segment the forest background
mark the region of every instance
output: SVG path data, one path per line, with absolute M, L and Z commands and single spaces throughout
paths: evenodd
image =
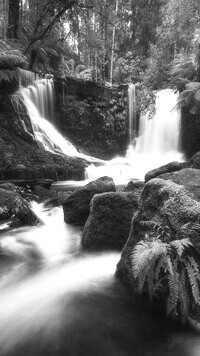
M 7 60 L 7 69 L 17 62 L 18 66 L 38 72 L 51 73 L 62 76 L 71 76 L 88 80 L 93 80 L 102 84 L 110 85 L 131 83 L 136 83 L 141 86 L 147 100 L 149 93 L 153 90 L 169 87 L 184 88 L 185 83 L 200 81 L 200 4 L 199 0 L 94 0 L 2 0 L 0 4 L 0 65 Z M 1 76 L 5 79 L 6 74 L 1 72 Z

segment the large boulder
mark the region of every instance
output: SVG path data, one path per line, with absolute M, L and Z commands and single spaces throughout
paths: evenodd
M 90 207 L 90 203 L 95 194 L 100 194 L 106 192 L 115 192 L 116 188 L 113 179 L 105 176 L 89 183 L 83 187 L 78 188 L 73 192 L 65 199 L 63 203 L 64 217 L 64 221 L 67 223 L 73 223 L 77 224 L 84 225 L 89 215 Z
M 130 231 L 131 221 L 133 215 L 138 208 L 138 202 L 133 193 L 127 192 L 117 192 L 115 193 L 106 193 L 95 195 L 91 202 L 90 214 L 84 227 L 82 241 L 83 249 L 90 251 L 108 250 L 121 250 L 126 242 Z
M 5 221 L 6 220 L 10 220 L 12 228 L 13 227 L 17 226 L 30 225 L 34 225 L 38 224 L 39 221 L 37 217 L 31 209 L 29 203 L 17 192 L 15 187 L 11 184 L 9 190 L 9 185 L 5 186 L 4 185 L 0 185 L 0 223 Z
M 159 226 L 168 227 L 170 240 L 179 239 L 186 237 L 190 237 L 196 249 L 200 249 L 200 239 L 196 228 L 200 222 L 200 196 L 199 192 L 200 184 L 200 171 L 193 169 L 183 169 L 182 171 L 162 175 L 162 179 L 160 178 L 153 179 L 146 183 L 142 193 L 138 212 L 136 213 L 132 222 L 131 231 L 127 242 L 122 252 L 121 259 L 117 267 L 117 276 L 131 287 L 134 288 L 135 284 L 132 271 L 132 258 L 131 258 L 133 249 L 138 242 L 145 239 L 145 234 L 149 235 L 153 232 L 153 228 L 156 224 Z M 190 235 L 186 234 L 190 229 Z
M 145 183 L 142 181 L 129 181 L 129 182 L 123 189 L 124 192 L 130 192 L 134 193 L 135 198 L 139 201 L 138 202 L 139 204 L 140 197 Z
M 187 167 L 188 166 L 188 162 L 180 162 L 174 161 L 169 163 L 154 169 L 146 173 L 145 178 L 145 182 L 147 182 L 152 179 L 157 177 L 163 174 L 172 172 L 181 170 L 182 169 Z
M 169 180 L 174 182 L 175 183 L 180 185 L 184 185 L 184 186 L 190 194 L 195 200 L 200 201 L 200 169 L 186 168 L 176 172 L 167 173 L 159 176 L 159 178 L 161 178 L 165 180 Z

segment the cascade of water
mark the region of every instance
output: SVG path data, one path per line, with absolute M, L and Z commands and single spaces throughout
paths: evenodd
M 91 162 L 97 161 L 99 160 L 81 153 L 67 140 L 57 131 L 53 125 L 55 122 L 54 97 L 54 85 L 52 79 L 37 79 L 34 83 L 26 88 L 22 87 L 15 95 L 22 99 L 32 123 L 33 129 L 36 139 L 42 143 L 46 150 L 53 152 L 58 152 L 63 153 L 68 156 L 79 157 L 87 160 Z
M 28 70 L 23 70 L 25 69 L 18 68 L 19 79 L 19 83 L 20 87 L 26 87 L 30 85 L 33 85 L 35 81 L 37 78 L 37 74 L 34 73 Z
M 148 115 L 142 116 L 140 120 L 139 131 L 139 136 L 136 141 L 136 145 L 130 144 L 125 157 L 118 157 L 104 164 L 104 166 L 96 167 L 92 165 L 87 168 L 87 177 L 91 180 L 103 175 L 109 175 L 113 177 L 116 182 L 136 178 L 143 179 L 146 172 L 150 170 L 173 161 L 182 161 L 184 158 L 179 148 L 179 136 L 180 116 L 180 112 L 176 105 L 178 95 L 172 89 L 166 89 L 158 92 L 156 96 L 156 108 L 154 117 L 149 119 Z M 128 111 L 132 113 L 132 108 Z
M 170 152 L 178 153 L 179 151 L 180 112 L 180 110 L 175 107 L 176 105 L 178 95 L 169 89 L 167 89 L 160 91 L 156 94 L 156 110 L 153 119 L 149 119 L 148 113 L 140 118 L 139 137 L 137 141 L 136 148 L 136 152 L 144 154 L 155 155 L 159 154 L 162 155 L 167 154 Z
M 133 140 L 136 136 L 136 113 L 135 109 L 136 103 L 136 96 L 135 85 L 133 84 L 129 84 L 128 91 L 128 95 L 129 113 L 129 140 L 131 145 Z

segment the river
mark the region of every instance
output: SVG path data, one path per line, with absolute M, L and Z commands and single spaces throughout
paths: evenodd
M 38 227 L 28 227 L 1 233 L 0 286 L 0 356 L 131 356 L 200 356 L 200 338 L 198 334 L 174 324 L 138 297 L 132 295 L 128 289 L 119 281 L 114 276 L 116 265 L 120 257 L 119 253 L 84 254 L 81 250 L 80 240 L 81 230 L 64 223 L 62 209 L 58 207 L 46 211 L 42 204 L 34 203 L 33 207 L 43 223 Z

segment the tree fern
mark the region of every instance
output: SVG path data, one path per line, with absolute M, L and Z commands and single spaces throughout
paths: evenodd
M 138 243 L 133 250 L 132 255 L 132 269 L 134 277 L 138 283 L 138 292 L 148 294 L 150 299 L 154 297 L 163 297 L 163 293 L 167 298 L 166 311 L 168 316 L 169 314 L 174 313 L 180 316 L 182 320 L 187 318 L 193 300 L 196 305 L 200 305 L 200 292 L 199 288 L 200 278 L 199 267 L 193 256 L 186 253 L 193 247 L 191 242 L 187 237 L 181 240 L 177 240 L 166 243 L 165 240 L 165 233 L 169 234 L 169 230 L 156 224 L 153 229 L 157 231 L 157 236 L 146 236 L 144 240 Z M 162 240 L 164 234 L 164 243 Z

